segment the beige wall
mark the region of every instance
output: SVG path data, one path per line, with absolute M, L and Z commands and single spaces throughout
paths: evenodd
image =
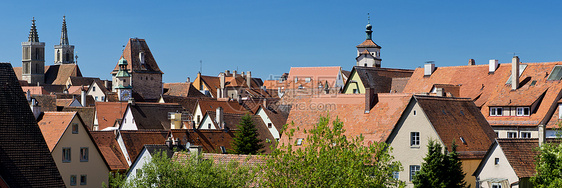
M 350 79 L 356 83 L 347 82 L 349 83 L 349 84 L 346 89 L 343 93 L 348 94 L 353 94 L 353 90 L 356 89 L 357 89 L 359 93 L 365 93 L 365 89 L 363 84 L 360 78 L 357 74 L 357 72 L 353 72 L 353 74 L 349 76 L 351 77 Z
M 94 82 L 90 87 L 92 87 L 88 89 L 88 91 L 87 95 L 91 95 L 94 99 L 94 100 L 104 102 L 105 100 L 105 95 L 102 90 L 101 90 L 99 85 L 96 85 L 98 84 Z M 95 86 L 95 90 L 94 92 L 94 88 Z
M 508 187 L 512 183 L 519 181 L 519 179 L 515 173 L 512 167 L 507 160 L 500 146 L 496 144 L 492 149 L 492 153 L 488 156 L 490 157 L 484 159 L 484 165 L 482 169 L 479 174 L 476 174 L 480 182 L 480 186 L 484 188 L 490 188 L 491 186 L 490 182 L 483 182 L 481 181 L 493 178 L 508 179 L 508 182 L 503 182 L 504 187 Z M 499 158 L 499 163 L 497 166 L 495 163 L 495 158 Z
M 109 170 L 100 153 L 89 136 L 87 131 L 78 118 L 75 116 L 70 124 L 51 153 L 62 177 L 67 187 L 101 187 L 103 182 L 108 182 L 108 176 Z M 71 147 L 71 162 L 62 162 L 62 150 L 67 147 Z M 88 162 L 80 162 L 80 147 L 88 147 Z M 80 175 L 87 175 L 87 185 L 80 185 Z M 70 186 L 70 179 L 71 175 L 76 175 L 77 179 L 76 186 Z M 72 134 L 72 124 L 78 123 L 78 134 Z

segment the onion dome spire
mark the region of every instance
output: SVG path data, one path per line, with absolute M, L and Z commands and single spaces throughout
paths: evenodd
M 28 39 L 28 42 L 39 42 L 39 38 L 37 32 L 36 26 L 35 25 L 35 21 L 36 21 L 33 16 L 32 23 L 32 25 L 30 31 Z
M 372 25 L 370 23 L 370 16 L 368 12 L 368 24 L 366 26 L 366 40 L 372 40 Z
M 69 45 L 67 30 L 65 16 L 63 16 L 63 22 L 61 34 L 60 45 Z

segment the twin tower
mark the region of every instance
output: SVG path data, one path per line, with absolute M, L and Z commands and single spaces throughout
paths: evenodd
M 31 28 L 27 42 L 22 42 L 22 79 L 27 81 L 30 84 L 45 84 L 45 43 L 39 41 L 38 33 L 35 24 L 35 20 L 33 17 Z M 54 63 L 55 65 L 68 64 L 75 64 L 74 55 L 74 45 L 69 45 L 66 23 L 65 17 L 63 15 L 63 21 L 60 42 L 60 44 L 54 46 L 55 52 L 55 58 Z

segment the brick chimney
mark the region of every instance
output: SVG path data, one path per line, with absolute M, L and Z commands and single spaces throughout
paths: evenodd
M 430 63 L 426 63 L 424 66 L 424 76 L 431 76 L 431 75 L 435 69 L 435 64 L 431 62 Z
M 86 107 L 86 92 L 83 87 L 82 89 L 81 87 L 81 103 L 83 107 Z
M 225 75 L 224 73 L 220 73 L 219 76 L 220 83 L 220 87 L 218 91 L 217 98 L 224 98 L 226 97 L 224 91 L 225 93 Z
M 476 65 L 475 60 L 473 59 L 469 59 L 469 63 L 468 64 L 469 66 Z
M 544 125 L 540 124 L 538 126 L 538 140 L 539 148 L 545 141 L 546 136 L 545 134 Z
M 377 95 L 375 93 L 374 88 L 365 88 L 365 113 L 369 113 L 371 108 L 378 102 L 377 99 Z
M 251 79 L 252 81 L 251 76 L 251 72 L 249 71 L 247 71 L 246 76 L 246 81 L 248 88 L 251 88 Z
M 512 71 L 511 78 L 512 78 L 511 82 L 512 90 L 517 90 L 519 86 L 519 62 L 519 58 L 518 56 L 514 56 L 512 59 Z
M 490 59 L 492 60 L 489 60 L 489 73 L 494 73 L 496 69 L 497 69 L 499 64 L 498 65 L 498 60 L 494 59 Z

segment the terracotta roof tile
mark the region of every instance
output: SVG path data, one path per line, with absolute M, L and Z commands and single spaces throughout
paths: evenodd
M 538 146 L 538 139 L 497 139 L 497 141 L 510 164 L 519 178 L 523 178 L 530 177 L 534 176 L 535 170 L 535 158 L 538 154 L 538 151 L 536 149 Z
M 102 155 L 109 166 L 111 171 L 123 171 L 128 169 L 128 164 L 123 154 L 119 145 L 116 140 L 115 135 L 113 131 L 89 131 L 99 149 Z
M 145 40 L 146 39 L 130 38 L 125 48 L 121 57 L 126 59 L 128 63 L 127 68 L 130 72 L 140 72 L 147 73 L 151 72 L 164 74 L 159 68 Z M 141 65 L 139 54 L 140 52 L 144 52 L 145 56 L 145 63 Z M 118 63 L 115 67 L 111 74 L 116 74 L 119 69 Z
M 336 80 L 338 76 L 341 72 L 341 67 L 337 66 L 335 67 L 291 67 L 287 80 L 292 83 L 297 77 L 299 81 L 303 80 L 301 84 L 293 83 L 293 88 L 298 85 L 302 85 L 306 88 L 310 88 L 315 86 L 311 84 L 314 83 L 320 82 L 323 84 L 327 81 L 330 85 L 331 88 L 336 84 Z M 306 83 L 304 78 L 310 78 L 311 82 Z
M 50 151 L 52 151 L 69 125 L 72 120 L 75 116 L 76 112 L 44 112 L 42 116 L 39 118 L 38 123 L 39 127 L 48 146 Z
M 206 96 L 193 87 L 191 83 L 164 83 L 164 95 L 178 96 L 187 97 L 206 97 Z
M 93 128 L 93 124 L 95 113 L 95 108 L 93 107 L 63 107 L 62 111 L 69 112 L 76 112 L 81 116 L 79 117 L 83 120 L 84 124 L 88 129 L 88 130 L 92 130 Z
M 352 70 L 351 74 L 356 73 L 359 77 L 365 88 L 374 88 L 376 93 L 387 93 L 391 92 L 392 85 L 394 85 L 393 78 L 407 78 L 411 76 L 414 70 L 402 69 L 381 68 L 375 67 L 371 67 L 355 66 Z M 348 78 L 347 85 L 353 80 L 349 79 Z M 403 91 L 403 85 L 402 88 L 395 88 Z M 403 82 L 400 84 L 404 84 Z
M 57 65 L 45 66 L 45 82 L 46 84 L 57 85 L 66 85 L 66 81 L 71 77 L 82 77 L 80 70 L 76 64 L 64 64 L 60 65 Z
M 102 130 L 106 128 L 111 127 L 113 126 L 116 120 L 122 118 L 128 104 L 127 102 L 96 102 L 97 121 L 98 123 L 98 130 Z
M 377 48 L 382 48 L 379 46 L 371 40 L 369 39 L 366 40 L 360 44 L 355 47 L 362 47 Z
M 43 111 L 57 111 L 56 98 L 56 96 L 52 95 L 33 95 L 32 98 L 36 99 L 37 103 L 38 101 L 38 106 L 42 108 L 40 109 Z
M 149 144 L 160 144 L 165 143 L 166 137 L 169 131 L 163 130 L 141 130 L 137 131 L 127 130 L 121 130 L 119 131 L 131 161 L 135 161 L 142 149 L 144 145 Z
M 183 109 L 189 113 L 193 114 L 197 105 L 197 101 L 201 99 L 202 98 L 194 97 L 184 97 L 167 95 L 163 95 L 162 98 L 163 98 L 165 103 L 177 103 L 181 105 L 182 105 Z M 205 96 L 204 98 L 210 98 Z
M 172 129 L 167 137 L 179 138 L 180 144 L 184 145 L 189 142 L 191 145 L 195 145 L 202 146 L 202 150 L 207 153 L 222 153 L 220 146 L 226 147 L 224 148 L 230 151 L 231 147 L 231 143 L 234 137 L 235 130 L 226 131 L 222 130 L 212 130 L 190 129 Z
M 58 170 L 47 145 L 26 100 L 26 99 L 10 63 L 0 63 L 0 151 L 0 176 L 6 185 L 13 187 L 64 187 L 65 185 Z
M 63 107 L 68 106 L 75 100 L 73 99 L 56 99 L 56 106 L 59 106 Z
M 42 86 L 22 86 L 22 89 L 25 94 L 28 90 L 29 91 L 31 95 L 47 95 L 50 93 Z
M 81 77 L 69 76 L 67 82 L 68 82 L 73 86 L 87 86 L 91 85 L 94 81 L 100 81 L 100 79 L 99 78 L 91 77 Z
M 182 112 L 184 111 L 182 106 L 176 103 L 155 103 L 137 102 L 133 105 L 129 105 L 132 114 L 136 125 L 138 130 L 169 130 L 171 126 L 171 122 L 168 118 L 168 112 Z
M 236 101 L 223 101 L 211 100 L 203 99 L 205 100 L 200 100 L 199 99 L 198 104 L 202 113 L 206 112 L 207 111 L 215 111 L 217 107 L 222 107 L 225 113 L 240 114 L 244 114 L 250 111 L 247 110 Z

